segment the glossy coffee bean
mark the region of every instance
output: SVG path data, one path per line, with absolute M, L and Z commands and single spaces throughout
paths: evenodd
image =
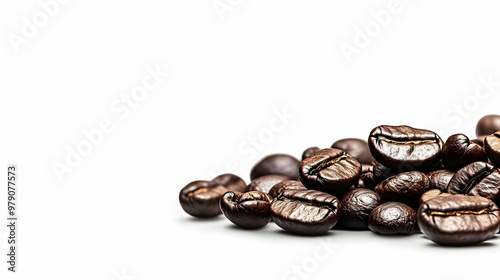
M 370 215 L 368 221 L 368 228 L 373 232 L 386 235 L 393 234 L 412 234 L 418 231 L 416 211 L 407 205 L 399 202 L 387 202 L 380 205 L 373 210 Z
M 331 148 L 335 148 L 340 149 L 344 151 L 348 154 L 352 156 L 361 163 L 366 163 L 368 164 L 374 161 L 374 159 L 371 154 L 368 145 L 368 143 L 364 140 L 356 138 L 344 138 L 346 139 L 341 139 L 337 141 L 332 144 Z
M 453 195 L 445 197 L 441 196 L 428 200 L 421 205 L 418 211 L 418 223 L 421 230 L 429 239 L 438 244 L 443 245 L 470 245 L 480 243 L 493 237 L 500 227 L 500 214 L 497 205 L 487 198 L 462 195 Z
M 353 187 L 356 188 L 363 188 L 372 189 L 372 191 L 377 184 L 378 184 L 378 182 L 373 173 L 374 165 L 375 164 L 364 164 L 363 162 L 362 166 L 362 170 L 360 176 L 356 182 L 355 182 Z
M 243 193 L 236 191 L 228 191 L 220 198 L 220 208 L 222 212 L 226 217 L 229 220 L 236 225 L 245 228 L 258 228 L 266 225 L 271 221 L 270 212 L 270 208 L 272 197 L 266 193 L 254 191 Z
M 274 198 L 278 196 L 282 191 L 287 190 L 307 190 L 307 189 L 300 181 L 296 180 L 287 180 L 276 184 L 270 189 L 269 194 L 270 196 Z
M 419 202 L 421 204 L 426 201 L 439 196 L 448 196 L 453 195 L 442 191 L 438 189 L 431 189 L 423 194 L 420 199 Z
M 489 135 L 480 135 L 482 136 L 477 136 L 477 138 L 472 140 L 471 139 L 471 143 L 474 143 L 479 145 L 483 147 L 484 149 L 484 142 L 485 138 Z
M 440 169 L 431 172 L 427 174 L 428 178 L 429 178 L 430 186 L 431 189 L 438 189 L 444 192 L 448 189 L 447 188 L 449 182 L 454 175 L 456 173 L 452 171 L 447 169 Z
M 229 190 L 231 191 L 235 191 L 244 192 L 247 186 L 244 180 L 238 176 L 233 174 L 223 174 L 216 177 L 211 181 L 215 183 L 221 185 L 225 187 Z
M 500 130 L 500 115 L 486 115 L 479 120 L 476 126 L 476 136 L 478 137 L 484 135 L 489 135 L 495 132 Z
M 438 163 L 441 157 L 443 143 L 440 137 L 435 133 L 431 131 L 422 129 L 418 129 L 407 126 L 389 126 L 385 125 L 374 128 L 371 132 L 368 141 L 371 153 L 376 160 L 382 164 L 394 170 L 402 171 L 421 170 L 434 164 Z
M 302 157 L 302 161 L 303 160 L 311 156 L 315 153 L 321 149 L 318 147 L 311 147 L 307 149 L 303 152 L 301 159 Z
M 279 175 L 265 175 L 252 180 L 245 190 L 246 192 L 251 191 L 258 191 L 266 193 L 270 193 L 269 192 L 274 185 L 283 181 L 288 180 L 288 177 L 283 176 Z
M 345 193 L 352 185 L 359 176 L 361 172 L 361 164 L 355 159 L 340 149 L 328 148 L 319 151 L 310 157 L 302 161 L 299 167 L 299 178 L 306 188 L 319 190 L 325 192 L 335 195 Z
M 338 223 L 340 227 L 348 229 L 361 230 L 368 229 L 368 218 L 373 209 L 380 205 L 381 201 L 381 197 L 375 192 L 371 190 L 362 188 L 358 188 L 348 192 L 342 199 L 340 205 L 340 217 Z
M 493 134 L 486 137 L 484 145 L 488 156 L 492 163 L 498 167 L 500 167 L 500 130 L 498 131 L 497 131 Z
M 263 158 L 252 168 L 250 176 L 251 180 L 253 180 L 259 177 L 267 175 L 281 175 L 286 177 L 290 179 L 298 179 L 298 172 L 299 160 L 294 157 L 290 155 L 284 154 L 273 154 Z
M 445 167 L 448 169 L 455 171 L 471 163 L 478 161 L 482 161 L 487 162 L 488 159 L 483 147 L 477 144 L 470 142 L 468 137 L 463 134 L 454 134 L 448 138 L 443 148 L 442 155 L 442 161 Z
M 430 186 L 428 177 L 424 173 L 417 171 L 411 171 L 398 174 L 383 181 L 375 187 L 375 191 L 381 196 L 383 201 L 398 201 L 406 204 L 411 207 L 418 209 L 420 197 L 427 191 L 431 189 Z
M 339 206 L 338 200 L 335 196 L 315 190 L 285 190 L 272 201 L 271 206 L 271 216 L 273 221 L 281 228 L 289 232 L 302 235 L 320 235 L 326 233 L 337 223 L 339 216 L 338 210 Z
M 453 194 L 465 194 L 473 196 L 481 196 L 492 200 L 496 203 L 500 202 L 500 171 L 491 164 L 483 162 L 475 162 L 457 171 L 450 181 L 447 188 L 447 192 Z
M 196 217 L 213 217 L 218 215 L 222 212 L 219 207 L 219 201 L 221 197 L 228 189 L 223 186 L 210 181 L 200 181 L 202 180 L 192 182 L 185 186 L 179 193 L 179 201 L 184 211 L 189 214 Z

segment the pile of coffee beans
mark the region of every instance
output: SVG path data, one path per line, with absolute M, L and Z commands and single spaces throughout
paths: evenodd
M 452 135 L 444 143 L 439 135 L 429 130 L 415 128 L 408 126 L 378 126 L 371 131 L 367 140 L 352 138 L 338 140 L 329 148 L 310 147 L 303 151 L 301 161 L 288 154 L 275 154 L 267 156 L 254 165 L 250 173 L 251 182 L 247 185 L 244 180 L 234 174 L 223 174 L 209 181 L 195 181 L 182 188 L 179 195 L 180 204 L 186 213 L 199 218 L 209 218 L 223 213 L 226 218 L 239 227 L 251 229 L 264 227 L 271 221 L 284 230 L 299 235 L 322 235 L 333 229 L 368 230 L 380 234 L 413 234 L 420 231 L 435 243 L 442 245 L 468 245 L 477 244 L 493 237 L 500 229 L 500 212 L 497 206 L 500 200 L 500 115 L 488 115 L 479 120 L 476 129 L 477 138 L 472 140 L 463 134 Z

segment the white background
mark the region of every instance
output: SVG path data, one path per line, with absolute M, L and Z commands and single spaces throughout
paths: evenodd
M 4 217 L 0 227 L 1 277 L 9 279 L 306 279 L 370 278 L 403 279 L 467 279 L 494 276 L 500 254 L 500 238 L 470 248 L 442 248 L 418 234 L 408 237 L 385 237 L 366 232 L 334 231 L 323 237 L 303 237 L 286 234 L 272 223 L 262 230 L 246 231 L 234 227 L 223 217 L 206 221 L 189 217 L 179 206 L 178 193 L 188 182 L 231 171 L 248 181 L 250 168 L 258 159 L 270 153 L 283 152 L 298 156 L 309 146 L 329 147 L 335 140 L 346 137 L 366 138 L 373 127 L 383 124 L 403 124 L 434 130 L 444 138 L 458 131 L 473 137 L 477 120 L 485 114 L 499 113 L 500 49 L 498 1 L 408 1 L 266 1 L 209 0 L 203 1 L 71 1 L 51 7 L 51 15 L 44 19 L 43 1 L 3 1 L 0 5 L 0 117 L 2 136 L 0 143 L 0 169 L 13 162 L 19 165 L 19 273 L 7 273 L 5 261 L 7 232 Z M 53 165 L 67 165 L 66 157 L 86 140 L 83 131 L 93 131 L 106 119 L 112 122 L 113 131 L 103 134 L 90 151 L 58 178 Z M 169 73 L 125 115 L 121 97 L 131 96 L 148 76 L 147 68 Z M 380 25 L 374 18 L 389 6 L 398 8 Z M 1 218 L 6 216 L 6 189 L 0 193 Z M 347 57 L 340 47 L 350 45 L 357 52 Z M 493 80 L 488 91 L 480 80 Z M 29 21 L 37 27 L 24 35 Z M 293 274 L 292 269 L 299 267 L 305 274 Z M 371 36 L 361 40 L 368 27 Z M 284 119 L 277 119 L 279 114 L 289 115 Z

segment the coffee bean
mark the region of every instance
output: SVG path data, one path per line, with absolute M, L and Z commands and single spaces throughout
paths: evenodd
M 185 186 L 179 193 L 179 201 L 184 211 L 189 214 L 196 217 L 213 217 L 218 215 L 222 212 L 219 207 L 219 201 L 221 197 L 228 189 L 223 186 L 210 181 L 200 181 L 202 180 L 192 182 Z
M 332 144 L 331 148 L 335 148 L 340 149 L 344 151 L 348 154 L 352 156 L 361 163 L 366 163 L 368 164 L 374 161 L 374 159 L 371 154 L 367 142 L 361 139 L 355 138 L 344 138 L 346 139 L 341 139 L 337 141 Z
M 238 226 L 245 228 L 258 228 L 267 225 L 270 221 L 270 208 L 272 197 L 265 193 L 257 191 L 251 191 L 246 193 L 242 193 L 237 191 L 228 191 L 220 198 L 220 208 L 223 214 L 233 223 Z
M 321 149 L 317 147 L 311 147 L 307 149 L 303 152 L 301 159 L 302 157 L 302 161 L 303 160 L 311 156 L 315 153 Z
M 340 217 L 338 223 L 340 227 L 348 229 L 361 230 L 368 229 L 368 219 L 371 212 L 374 209 L 381 203 L 381 197 L 375 192 L 371 190 L 362 188 L 358 188 L 348 192 L 342 199 L 340 205 Z
M 251 191 L 260 191 L 265 193 L 269 193 L 269 192 L 274 185 L 283 181 L 288 180 L 288 177 L 283 176 L 279 175 L 265 175 L 252 180 L 245 190 L 246 192 Z
M 462 195 L 453 195 L 445 197 L 441 196 L 428 200 L 421 205 L 418 211 L 418 223 L 421 230 L 429 239 L 438 244 L 443 245 L 470 245 L 480 243 L 493 237 L 500 227 L 500 218 L 498 206 L 487 198 Z
M 270 189 L 269 194 L 270 196 L 274 198 L 278 196 L 282 191 L 287 190 L 307 190 L 307 189 L 300 181 L 296 180 L 285 180 L 287 181 L 283 181 L 276 184 Z
M 492 163 L 498 167 L 500 167 L 500 130 L 498 131 L 497 131 L 493 134 L 486 137 L 484 145 L 488 156 Z
M 339 217 L 338 209 L 339 205 L 338 201 L 335 196 L 315 190 L 285 190 L 272 201 L 271 206 L 271 215 L 272 219 L 278 226 L 287 231 L 298 234 L 305 235 L 318 235 L 327 233 L 337 222 Z
M 398 174 L 383 181 L 375 187 L 375 191 L 381 196 L 383 201 L 398 201 L 406 204 L 416 209 L 418 208 L 420 198 L 426 191 L 430 190 L 429 179 L 424 173 L 417 171 L 411 171 Z
M 473 196 L 481 196 L 492 200 L 496 203 L 500 202 L 500 171 L 491 164 L 483 162 L 476 162 L 468 165 L 457 171 L 448 184 L 447 191 L 452 194 L 465 194 Z
M 377 184 L 388 178 L 393 176 L 399 174 L 400 172 L 395 171 L 377 162 L 375 162 L 373 166 L 373 174 L 376 184 Z
M 435 133 L 431 131 L 422 129 L 418 129 L 407 126 L 388 126 L 384 125 L 375 128 L 371 131 L 368 142 L 371 153 L 376 160 L 382 164 L 394 170 L 403 171 L 419 170 L 437 163 L 440 159 L 443 145 L 441 138 Z
M 429 179 L 430 187 L 432 189 L 438 189 L 444 192 L 448 189 L 447 188 L 449 182 L 453 176 L 454 176 L 455 172 L 445 169 L 440 169 L 431 172 L 427 174 L 427 175 Z
M 476 127 L 476 136 L 478 137 L 484 135 L 489 135 L 495 132 L 500 130 L 500 115 L 486 115 L 479 120 Z
M 449 196 L 453 194 L 445 193 L 438 189 L 431 189 L 423 194 L 420 199 L 419 202 L 421 204 L 426 201 L 439 196 Z
M 455 171 L 471 163 L 478 161 L 482 161 L 487 162 L 488 158 L 482 146 L 470 142 L 468 137 L 463 134 L 454 134 L 448 138 L 443 148 L 442 155 L 442 162 L 446 168 Z
M 340 149 L 327 148 L 319 151 L 310 157 L 302 161 L 299 167 L 299 178 L 306 188 L 320 190 L 332 194 L 342 194 L 346 192 L 348 188 L 352 185 L 359 176 L 361 172 L 361 164 L 355 159 Z
M 255 164 L 251 171 L 250 177 L 252 181 L 253 180 L 259 177 L 266 175 L 281 175 L 287 177 L 290 179 L 298 179 L 298 172 L 299 160 L 294 157 L 290 155 L 284 154 L 274 154 L 265 157 Z
M 225 187 L 229 190 L 231 191 L 235 191 L 244 192 L 247 186 L 244 180 L 238 176 L 233 174 L 223 174 L 214 178 L 212 181 L 213 182 L 217 184 L 221 185 Z
M 418 231 L 416 215 L 416 211 L 410 207 L 400 202 L 387 202 L 375 208 L 371 213 L 368 220 L 368 228 L 373 232 L 386 235 L 391 234 L 412 234 Z
M 479 145 L 483 147 L 484 149 L 484 142 L 485 138 L 489 135 L 480 135 L 482 136 L 477 136 L 477 138 L 472 140 L 471 139 L 471 143 L 474 143 Z

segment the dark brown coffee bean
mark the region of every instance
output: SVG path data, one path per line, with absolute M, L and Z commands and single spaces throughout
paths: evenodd
M 371 212 L 374 209 L 381 203 L 381 197 L 375 192 L 371 190 L 362 188 L 358 188 L 348 192 L 341 200 L 340 217 L 338 223 L 340 227 L 348 229 L 361 230 L 368 229 L 368 219 Z
M 280 227 L 287 231 L 298 234 L 305 235 L 318 235 L 326 233 L 335 225 L 339 217 L 338 209 L 339 205 L 337 198 L 335 196 L 315 190 L 285 190 L 272 201 L 271 206 L 271 216 L 273 221 Z
M 484 135 L 489 135 L 499 130 L 500 130 L 500 115 L 486 115 L 479 120 L 476 127 L 476 136 L 478 137 Z
M 298 172 L 299 160 L 294 157 L 290 155 L 284 154 L 273 154 L 263 158 L 252 168 L 250 176 L 251 180 L 253 180 L 259 177 L 267 175 L 281 175 L 286 177 L 289 179 L 298 179 Z
M 484 149 L 484 142 L 485 138 L 489 135 L 480 135 L 482 136 L 477 136 L 477 138 L 472 140 L 471 139 L 471 143 L 474 143 L 479 145 L 483 147 Z
M 222 196 L 220 202 L 220 208 L 225 216 L 233 223 L 238 226 L 245 228 L 258 228 L 267 225 L 270 221 L 270 205 L 272 200 L 271 196 L 265 193 L 256 191 L 251 191 L 246 193 L 242 193 L 237 191 L 229 191 Z
M 500 171 L 491 164 L 483 162 L 477 162 L 470 164 L 457 171 L 450 181 L 447 188 L 447 192 L 453 194 L 465 194 L 473 196 L 481 196 L 492 200 L 496 203 L 500 202 Z
M 371 154 L 367 142 L 361 139 L 355 138 L 344 138 L 346 139 L 341 139 L 337 141 L 332 144 L 331 148 L 335 148 L 343 150 L 346 153 L 352 156 L 361 163 L 365 163 L 368 164 L 374 161 L 374 159 Z
M 179 201 L 184 211 L 189 214 L 196 217 L 213 217 L 218 215 L 222 212 L 219 207 L 219 201 L 221 197 L 228 189 L 223 186 L 210 181 L 200 181 L 202 180 L 192 182 L 185 186 L 179 193 Z
M 442 154 L 442 161 L 445 167 L 455 171 L 471 163 L 478 161 L 482 161 L 487 162 L 488 158 L 482 146 L 470 142 L 468 137 L 463 134 L 454 134 L 448 138 L 444 146 Z
M 227 189 L 231 191 L 235 191 L 244 192 L 247 186 L 244 180 L 238 176 L 233 174 L 223 174 L 216 177 L 212 180 L 212 182 L 223 186 L 227 188 Z
M 368 220 L 368 228 L 373 232 L 386 235 L 391 234 L 412 234 L 418 231 L 416 211 L 410 207 L 400 202 L 387 202 L 375 208 L 371 213 Z
M 449 196 L 453 194 L 445 193 L 438 189 L 431 189 L 423 194 L 420 199 L 419 202 L 421 204 L 426 201 L 439 196 Z
M 430 187 L 432 189 L 438 189 L 442 191 L 442 192 L 446 192 L 448 184 L 452 177 L 454 176 L 455 172 L 445 169 L 439 169 L 441 170 L 436 170 L 429 173 L 427 175 L 429 179 Z
M 431 131 L 422 129 L 418 129 L 407 126 L 384 126 L 377 127 L 371 131 L 368 142 L 371 153 L 376 160 L 382 164 L 394 170 L 401 171 L 422 170 L 437 163 L 440 159 L 443 145 L 441 138 L 435 133 Z
M 270 189 L 269 194 L 274 198 L 278 196 L 282 191 L 287 190 L 307 190 L 307 189 L 300 181 L 296 180 L 285 180 L 287 181 L 283 181 L 276 184 Z
M 336 195 L 345 193 L 352 185 L 359 176 L 361 172 L 361 164 L 355 159 L 340 149 L 329 148 L 318 151 L 310 157 L 302 161 L 299 167 L 299 178 L 306 188 L 319 190 L 325 192 Z
M 246 192 L 251 191 L 260 191 L 265 193 L 269 193 L 269 192 L 274 185 L 283 181 L 288 180 L 288 177 L 283 176 L 279 175 L 265 175 L 252 180 L 245 190 Z
M 418 211 L 418 223 L 421 230 L 429 239 L 438 244 L 443 245 L 470 245 L 480 243 L 493 237 L 500 227 L 500 218 L 498 206 L 487 198 L 462 195 L 453 195 L 445 197 L 441 196 L 428 200 L 421 205 Z
M 303 160 L 311 156 L 315 153 L 321 149 L 318 147 L 311 147 L 307 149 L 303 152 L 302 156 L 302 160 Z
M 418 209 L 420 197 L 427 191 L 430 190 L 429 179 L 424 173 L 417 171 L 411 171 L 398 174 L 383 181 L 375 187 L 375 191 L 381 196 L 383 201 L 398 201 L 406 204 L 416 209 Z
M 484 145 L 488 156 L 492 163 L 498 167 L 500 167 L 500 130 L 493 134 L 486 137 Z

